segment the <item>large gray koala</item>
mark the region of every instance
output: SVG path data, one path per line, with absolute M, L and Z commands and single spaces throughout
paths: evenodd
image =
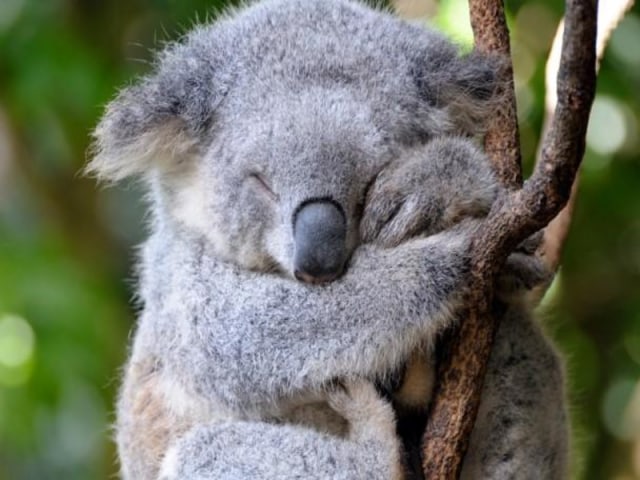
M 464 290 L 470 237 L 499 189 L 487 162 L 470 137 L 480 132 L 493 104 L 495 85 L 493 61 L 475 54 L 463 56 L 439 34 L 349 0 L 267 0 L 230 13 L 212 25 L 199 27 L 160 54 L 154 72 L 118 94 L 96 130 L 96 151 L 89 170 L 110 181 L 138 175 L 150 187 L 151 235 L 143 246 L 139 271 L 140 316 L 118 404 L 117 437 L 123 476 L 128 479 L 397 479 L 406 476 L 406 450 L 393 407 L 373 384 L 383 385 L 396 407 L 423 410 L 429 394 L 429 360 L 436 335 L 454 322 Z M 529 315 L 522 291 L 545 275 L 526 250 L 511 256 L 501 282 L 510 295 L 489 368 L 480 411 L 464 466 L 463 478 L 558 479 L 564 477 L 567 447 L 562 368 L 555 353 Z

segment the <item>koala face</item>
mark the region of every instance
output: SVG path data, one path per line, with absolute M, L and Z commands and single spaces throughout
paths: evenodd
M 330 281 L 340 274 L 358 242 L 358 224 L 367 187 L 386 164 L 406 151 L 444 134 L 473 135 L 482 130 L 482 120 L 493 104 L 495 61 L 475 54 L 460 57 L 455 47 L 437 33 L 407 23 L 350 0 L 265 0 L 194 31 L 159 54 L 155 71 L 124 90 L 110 105 L 95 132 L 95 156 L 87 169 L 104 179 L 115 180 L 134 175 L 144 178 L 151 187 L 155 219 L 173 223 L 173 231 L 185 231 L 205 238 L 221 258 L 249 269 L 280 272 L 308 282 Z
M 206 237 L 221 257 L 238 263 L 247 268 L 264 271 L 275 270 L 312 283 L 330 281 L 341 273 L 353 249 L 358 243 L 359 221 L 367 186 L 392 156 L 390 147 L 383 140 L 384 133 L 374 123 L 368 105 L 358 102 L 347 92 L 317 88 L 308 90 L 294 97 L 285 95 L 272 97 L 266 105 L 249 108 L 231 104 L 219 111 L 220 128 L 208 148 L 191 166 L 191 171 L 172 183 L 171 215 L 182 224 Z

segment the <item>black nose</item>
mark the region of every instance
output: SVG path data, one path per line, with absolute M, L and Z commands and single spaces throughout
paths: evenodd
M 329 200 L 316 200 L 304 204 L 296 212 L 293 223 L 295 248 L 294 261 L 294 275 L 299 280 L 310 283 L 325 283 L 334 280 L 342 273 L 346 259 L 346 221 L 342 209 L 336 204 Z

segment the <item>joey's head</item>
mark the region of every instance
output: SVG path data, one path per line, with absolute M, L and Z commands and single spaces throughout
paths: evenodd
M 347 0 L 264 0 L 210 25 L 197 28 L 182 40 L 160 52 L 153 72 L 125 90 L 111 103 L 96 130 L 94 156 L 87 170 L 105 180 L 116 181 L 129 176 L 143 177 L 151 189 L 156 222 L 176 233 L 204 239 L 218 257 L 249 269 L 280 272 L 314 284 L 338 278 L 359 240 L 358 230 L 366 189 L 383 167 L 405 151 L 443 134 L 473 135 L 482 129 L 482 120 L 491 106 L 495 83 L 493 61 L 475 54 L 461 57 L 454 46 L 437 33 L 399 21 L 390 15 Z

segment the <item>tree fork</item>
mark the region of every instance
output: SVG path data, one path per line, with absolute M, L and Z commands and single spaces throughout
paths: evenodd
M 507 257 L 520 242 L 549 223 L 560 211 L 568 201 L 573 183 L 584 152 L 588 117 L 595 92 L 597 0 L 566 0 L 565 26 L 557 85 L 557 104 L 552 124 L 543 139 L 541 159 L 532 175 L 519 190 L 521 179 L 520 152 L 508 33 L 502 0 L 470 0 L 470 10 L 477 50 L 504 56 L 506 65 L 501 73 L 506 85 L 498 120 L 492 121 L 485 139 L 485 147 L 501 179 L 509 189 L 495 203 L 489 215 L 474 235 L 471 245 L 469 287 L 465 303 L 468 307 L 461 314 L 462 322 L 442 340 L 442 353 L 438 363 L 438 381 L 423 439 L 423 469 L 427 479 L 458 479 L 479 405 L 484 376 L 501 313 L 493 300 L 493 286 L 496 275 Z

